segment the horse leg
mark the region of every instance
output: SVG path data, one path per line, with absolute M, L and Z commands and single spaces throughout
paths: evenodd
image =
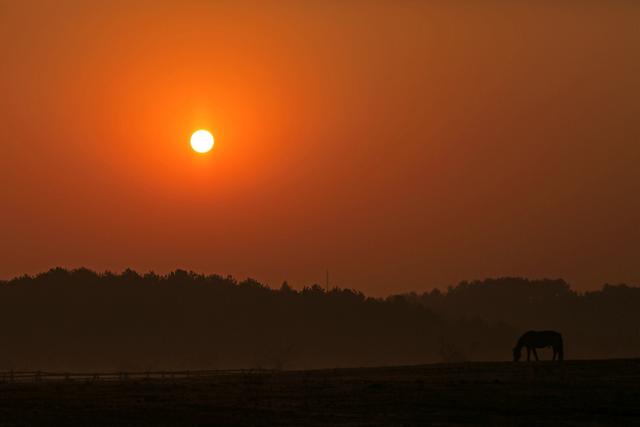
M 531 349 L 530 347 L 527 347 L 527 360 L 529 363 L 530 359 Z
M 535 346 L 532 350 L 536 361 L 539 361 L 539 359 L 535 348 Z
M 553 348 L 553 356 L 552 360 L 555 361 L 556 359 L 557 354 L 557 350 L 555 346 Z

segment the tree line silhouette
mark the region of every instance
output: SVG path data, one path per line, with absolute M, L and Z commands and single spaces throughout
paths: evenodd
M 606 284 L 599 290 L 581 293 L 575 291 L 563 280 L 530 280 L 522 278 L 499 278 L 469 282 L 465 281 L 442 292 L 437 289 L 418 295 L 414 293 L 405 296 L 408 300 L 431 310 L 438 315 L 449 319 L 462 318 L 473 319 L 493 325 L 508 325 L 509 329 L 517 331 L 553 329 L 561 331 L 567 341 L 566 350 L 569 358 L 610 358 L 639 357 L 640 350 L 640 288 L 621 284 L 616 285 Z
M 96 273 L 86 269 L 68 270 L 57 268 L 33 277 L 25 276 L 0 282 L 0 370 L 40 369 L 77 371 L 86 370 L 149 370 L 249 368 L 298 368 L 394 365 L 473 360 L 510 360 L 512 344 L 525 329 L 556 329 L 564 332 L 566 357 L 635 357 L 640 349 L 639 312 L 640 288 L 605 285 L 602 290 L 580 294 L 574 291 L 562 280 L 534 280 L 507 278 L 462 283 L 443 292 L 436 290 L 422 294 L 395 295 L 385 298 L 370 298 L 355 290 L 336 288 L 328 291 L 315 284 L 298 291 L 284 283 L 279 290 L 272 289 L 252 279 L 238 281 L 233 278 L 177 270 L 167 275 L 139 274 L 129 269 L 120 274 Z

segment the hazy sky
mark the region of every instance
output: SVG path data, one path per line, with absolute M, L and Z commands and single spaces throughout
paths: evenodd
M 255 278 L 277 287 L 285 279 L 296 287 L 324 280 L 325 268 L 330 268 L 333 284 L 376 295 L 426 289 L 489 276 L 563 277 L 578 289 L 592 289 L 606 282 L 640 282 L 640 2 L 628 1 L 291 1 L 245 3 L 204 1 L 0 1 L 0 278 L 39 272 L 54 266 L 165 272 L 177 268 Z M 207 155 L 196 155 L 188 145 L 192 131 L 206 127 L 216 136 L 216 148 Z

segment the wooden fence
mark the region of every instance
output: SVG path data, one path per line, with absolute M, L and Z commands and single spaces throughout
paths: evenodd
M 153 381 L 196 380 L 203 380 L 217 378 L 224 376 L 238 375 L 243 376 L 261 374 L 268 374 L 278 372 L 273 370 L 255 369 L 239 369 L 237 370 L 211 370 L 177 371 L 155 371 L 133 372 L 107 372 L 85 373 L 52 372 L 42 371 L 16 371 L 0 372 L 0 383 L 35 383 L 47 381 L 61 381 L 98 382 L 141 381 Z

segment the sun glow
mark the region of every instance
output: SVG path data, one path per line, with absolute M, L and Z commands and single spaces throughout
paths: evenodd
M 212 135 L 209 131 L 205 130 L 198 130 L 192 134 L 191 139 L 191 146 L 193 150 L 199 153 L 205 153 L 210 152 L 214 145 L 214 139 Z

